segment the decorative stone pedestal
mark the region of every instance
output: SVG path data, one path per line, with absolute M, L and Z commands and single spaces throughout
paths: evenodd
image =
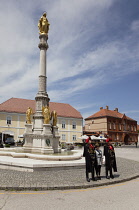
M 51 135 L 52 137 L 52 126 L 49 124 L 43 124 L 43 135 Z
M 61 152 L 61 148 L 59 146 L 59 140 L 60 136 L 58 134 L 58 128 L 57 126 L 53 126 L 49 124 L 43 124 L 42 134 L 35 134 L 33 133 L 32 124 L 27 124 L 25 125 L 26 129 L 26 133 L 24 135 L 25 139 L 25 143 L 23 147 L 24 148 L 24 152 L 35 153 L 47 154 L 54 153 L 59 153 Z
M 25 133 L 28 134 L 32 134 L 32 124 L 26 124 L 25 127 Z

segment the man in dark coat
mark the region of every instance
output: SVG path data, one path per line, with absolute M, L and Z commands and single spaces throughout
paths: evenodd
M 92 174 L 92 179 L 93 181 L 97 181 L 97 179 L 95 177 L 95 170 L 97 175 L 97 160 L 95 147 L 93 143 L 93 140 L 89 146 L 89 153 L 91 158 L 92 172 L 91 170 Z
M 95 181 L 96 181 L 95 177 L 94 176 L 94 167 L 95 167 L 94 163 L 96 163 L 95 149 L 93 145 L 91 143 L 91 139 L 89 136 L 87 140 L 86 138 L 86 143 L 85 141 L 83 156 L 85 157 L 86 169 L 86 179 L 89 183 L 90 182 L 89 175 L 90 171 L 92 174 L 92 180 Z
M 110 172 L 110 178 L 112 178 L 113 180 L 114 176 L 112 172 L 112 168 L 114 172 L 117 172 L 117 169 L 116 160 L 114 148 L 110 142 L 111 141 L 113 140 L 109 138 L 106 140 L 106 145 L 104 147 L 105 165 L 106 173 L 106 178 L 109 179 L 108 172 Z

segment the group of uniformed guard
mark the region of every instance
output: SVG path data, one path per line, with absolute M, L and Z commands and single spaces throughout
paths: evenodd
M 105 162 L 105 166 L 106 176 L 107 179 L 112 178 L 113 180 L 114 176 L 112 172 L 112 171 L 117 172 L 117 169 L 116 160 L 114 148 L 111 143 L 112 139 L 108 138 L 106 141 L 106 143 L 104 146 L 104 150 L 103 154 L 99 147 L 99 143 L 95 144 L 93 140 L 91 140 L 91 137 L 88 137 L 88 139 L 86 139 L 84 147 L 84 151 L 83 156 L 85 157 L 86 167 L 86 178 L 87 182 L 90 182 L 90 180 L 96 181 L 101 179 L 101 167 L 103 162 Z M 91 173 L 91 180 L 89 177 L 89 173 Z M 95 178 L 95 174 L 96 172 L 96 176 Z

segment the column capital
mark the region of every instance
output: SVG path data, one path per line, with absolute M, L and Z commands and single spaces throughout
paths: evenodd
M 42 49 L 47 50 L 48 48 L 47 39 L 48 41 L 48 35 L 46 34 L 42 34 L 39 36 L 40 42 L 38 46 L 41 50 Z
M 47 45 L 49 44 L 40 42 L 38 46 L 40 49 L 47 50 L 49 46 Z

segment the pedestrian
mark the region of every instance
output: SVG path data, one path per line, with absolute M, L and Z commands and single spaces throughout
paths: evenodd
M 137 149 L 137 145 L 138 141 L 136 139 L 135 144 Z
M 91 163 L 92 169 L 91 174 L 92 172 L 92 179 L 93 181 L 97 181 L 97 179 L 95 177 L 95 171 L 97 174 L 97 161 L 95 147 L 93 142 L 91 139 L 91 144 L 89 146 L 89 152 L 91 159 Z
M 106 146 L 105 144 L 104 148 L 105 164 L 106 176 L 107 179 L 112 178 L 113 180 L 114 176 L 112 172 L 112 170 L 115 172 L 117 172 L 117 169 L 116 160 L 114 148 L 111 143 L 112 139 L 111 138 L 107 138 L 109 139 L 106 139 Z M 108 176 L 108 172 L 110 173 L 110 177 Z
M 95 181 L 96 181 L 95 176 L 94 178 L 94 173 L 96 161 L 95 147 L 91 144 L 91 137 L 88 137 L 88 139 L 86 139 L 84 147 L 83 157 L 85 157 L 86 171 L 86 178 L 87 182 L 90 182 L 91 179 L 89 178 L 89 174 L 90 172 L 92 176 L 92 180 Z
M 85 157 L 86 171 L 86 178 L 87 182 L 90 182 L 89 176 L 89 172 L 90 173 L 92 169 L 91 164 L 91 160 L 89 152 L 89 146 L 91 143 L 91 139 L 89 136 L 85 141 L 84 148 L 83 157 Z
M 96 167 L 97 165 L 96 169 L 96 173 L 98 181 L 99 180 L 101 180 L 101 175 L 100 177 L 101 171 L 101 167 L 103 158 L 102 153 L 102 152 L 99 147 L 99 144 L 96 144 L 95 147 L 96 155 L 97 163 Z

